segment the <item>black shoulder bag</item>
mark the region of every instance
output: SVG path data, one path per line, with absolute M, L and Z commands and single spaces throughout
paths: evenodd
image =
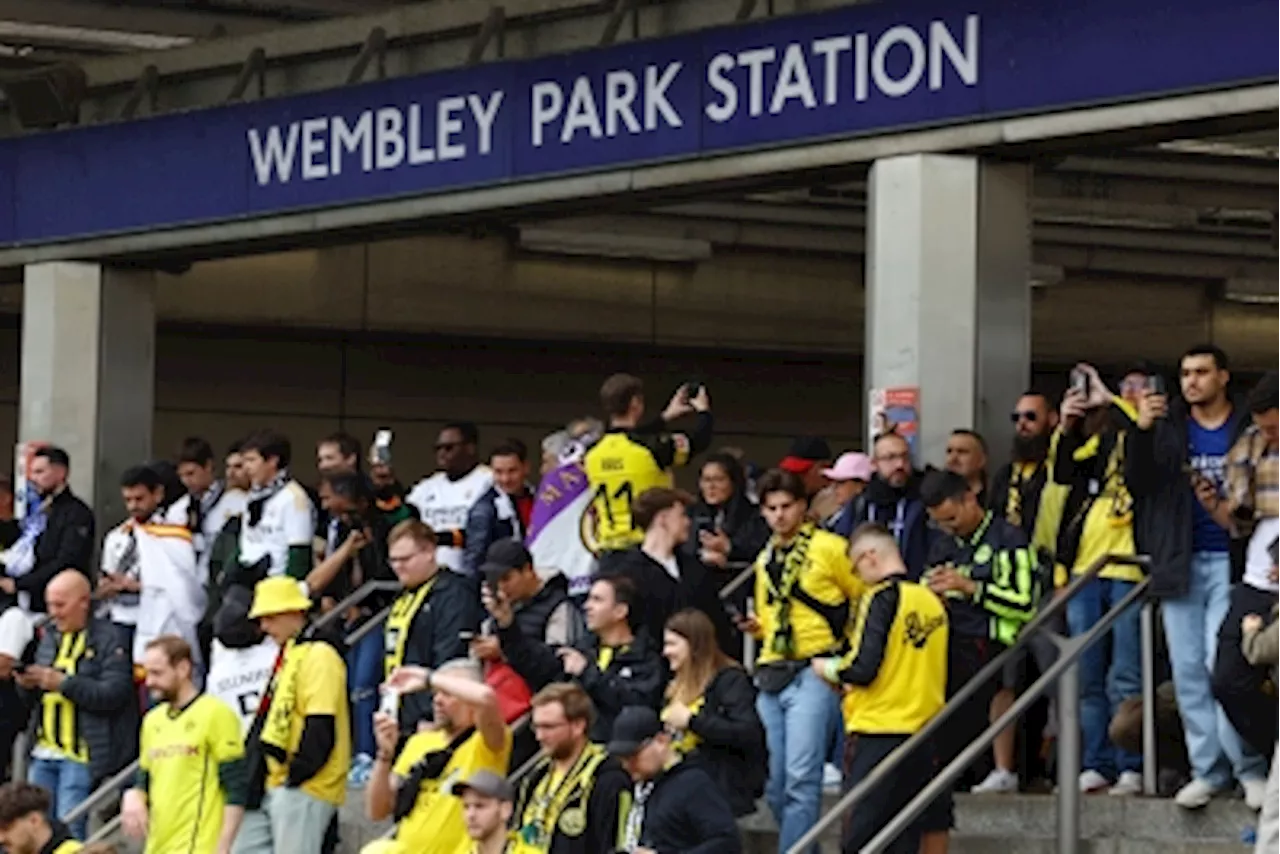
M 396 793 L 393 817 L 397 823 L 403 820 L 414 808 L 422 785 L 426 781 L 438 779 L 456 752 L 475 732 L 475 727 L 469 727 L 456 735 L 444 748 L 426 754 L 412 766 L 408 775 Z

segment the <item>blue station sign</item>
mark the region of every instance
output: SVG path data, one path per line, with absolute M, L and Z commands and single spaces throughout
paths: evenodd
M 259 217 L 729 153 L 1233 87 L 1277 79 L 1276 0 L 882 0 L 810 15 L 789 17 L 538 59 L 501 62 L 314 93 L 0 141 L 0 246 L 16 246 Z

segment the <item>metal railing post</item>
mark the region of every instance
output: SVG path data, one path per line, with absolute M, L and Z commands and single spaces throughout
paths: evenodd
M 1156 735 L 1155 642 L 1155 603 L 1149 599 L 1142 604 L 1140 626 L 1142 697 L 1142 742 L 1143 764 L 1143 789 L 1145 796 L 1157 795 L 1158 770 Z
M 1057 749 L 1058 805 L 1057 827 L 1058 837 L 1057 854 L 1077 854 L 1079 838 L 1080 804 L 1079 778 L 1081 770 L 1080 698 L 1079 694 L 1080 666 L 1077 659 L 1061 673 L 1058 683 L 1058 745 Z
M 753 673 L 757 653 L 756 646 L 756 639 L 749 633 L 743 631 L 743 655 L 742 664 L 747 673 Z M 754 612 L 754 599 L 749 597 L 746 601 L 748 614 Z

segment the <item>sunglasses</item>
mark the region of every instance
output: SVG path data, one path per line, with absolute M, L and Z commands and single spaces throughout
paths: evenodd
M 1038 414 L 1034 411 L 1015 411 L 1010 414 L 1010 421 L 1015 424 L 1025 420 L 1030 423 L 1035 423 L 1038 419 Z

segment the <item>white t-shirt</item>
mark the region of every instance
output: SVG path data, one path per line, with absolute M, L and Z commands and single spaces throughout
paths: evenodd
M 24 651 L 34 638 L 34 630 L 31 620 L 21 608 L 12 606 L 0 613 L 0 655 L 7 656 L 15 660 L 20 660 Z
M 1259 520 L 1256 524 L 1247 548 L 1245 570 L 1243 579 L 1246 584 L 1257 589 L 1274 593 L 1280 591 L 1280 585 L 1270 579 L 1271 569 L 1277 565 L 1270 553 L 1271 544 L 1280 536 L 1280 518 L 1272 517 Z
M 278 576 L 286 573 L 289 547 L 300 546 L 311 548 L 315 529 L 315 510 L 305 489 L 292 479 L 281 489 L 266 500 L 261 517 L 256 525 L 250 526 L 247 513 L 242 526 L 239 543 L 241 564 L 251 566 L 265 556 L 270 559 L 268 576 Z
M 493 480 L 492 472 L 488 466 L 478 465 L 470 473 L 455 481 L 450 480 L 444 472 L 438 472 L 418 483 L 407 496 L 407 502 L 418 509 L 422 520 L 436 532 L 465 530 L 469 512 L 478 499 L 492 486 Z M 437 550 L 437 564 L 459 572 L 463 571 L 463 550 L 442 545 Z
M 262 642 L 252 647 L 231 650 L 215 639 L 211 645 L 209 670 L 206 682 L 206 692 L 222 700 L 235 711 L 241 720 L 243 733 L 247 733 L 252 723 L 260 701 L 270 679 L 278 651 L 278 646 L 271 638 L 265 638 Z

